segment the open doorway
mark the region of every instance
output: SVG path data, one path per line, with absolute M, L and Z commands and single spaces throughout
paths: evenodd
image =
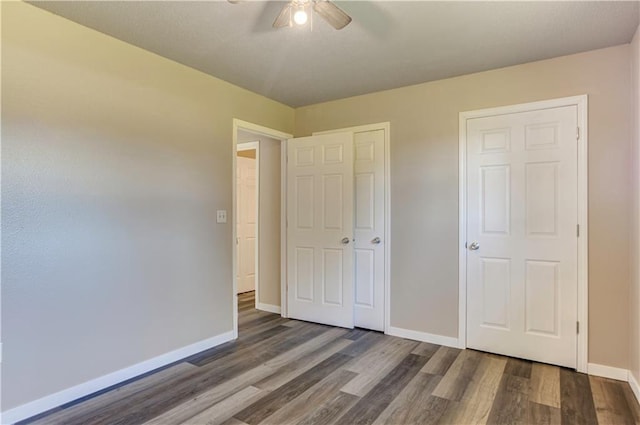
M 236 173 L 236 230 L 237 234 L 236 240 L 238 264 L 237 273 L 237 294 L 251 295 L 249 293 L 257 290 L 259 277 L 258 270 L 259 254 L 258 250 L 259 238 L 258 220 L 259 210 L 259 141 L 237 143 Z
M 234 330 L 237 337 L 238 331 L 238 312 L 240 308 L 246 316 L 248 308 L 279 314 L 286 318 L 286 304 L 282 302 L 282 290 L 286 277 L 286 272 L 283 268 L 286 250 L 284 237 L 286 222 L 284 217 L 285 193 L 282 186 L 286 180 L 284 167 L 287 141 L 291 135 L 239 120 L 233 120 L 233 244 L 233 265 L 234 271 L 233 294 Z

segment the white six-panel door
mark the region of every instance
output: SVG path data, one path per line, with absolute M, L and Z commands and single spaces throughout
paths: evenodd
M 354 324 L 353 245 L 353 133 L 338 133 L 327 135 L 290 139 L 287 145 L 287 275 L 288 315 L 292 318 L 351 328 Z
M 243 157 L 238 156 L 237 159 L 237 209 L 238 213 L 237 220 L 237 233 L 238 267 L 237 292 L 241 293 L 255 290 L 256 268 L 255 270 L 256 236 L 257 209 L 256 202 L 256 159 Z
M 384 180 L 385 154 L 385 138 L 384 129 L 354 133 L 354 178 L 355 200 L 354 225 L 355 238 L 354 245 L 355 289 L 355 326 L 380 331 L 384 331 L 384 313 L 385 239 L 385 184 Z
M 467 120 L 467 344 L 470 348 L 576 368 L 577 281 L 577 106 L 562 107 Z

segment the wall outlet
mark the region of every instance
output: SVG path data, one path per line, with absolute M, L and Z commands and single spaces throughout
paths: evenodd
M 217 223 L 226 223 L 227 221 L 227 211 L 225 210 L 217 210 Z

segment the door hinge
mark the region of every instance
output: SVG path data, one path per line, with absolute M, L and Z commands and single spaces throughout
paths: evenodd
M 576 236 L 579 237 L 580 237 L 580 227 L 578 223 L 576 226 Z
M 580 138 L 580 129 L 578 126 L 576 129 L 576 139 L 579 140 Z
M 580 329 L 579 322 L 578 320 L 576 323 L 576 333 L 579 334 Z

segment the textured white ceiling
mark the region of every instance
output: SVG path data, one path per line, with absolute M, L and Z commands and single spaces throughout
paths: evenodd
M 337 32 L 317 17 L 311 32 L 308 27 L 274 30 L 270 26 L 285 2 L 245 2 L 234 4 L 223 1 L 137 1 L 127 2 L 107 1 L 31 2 L 31 3 L 84 25 L 294 107 L 574 53 L 630 42 L 638 23 L 638 1 L 500 2 L 341 1 L 336 3 L 353 17 L 353 23 Z

